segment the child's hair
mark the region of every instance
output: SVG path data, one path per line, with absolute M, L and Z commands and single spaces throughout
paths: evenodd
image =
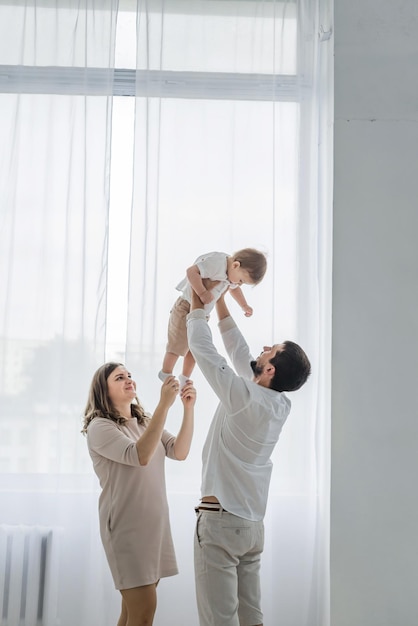
M 252 248 L 245 248 L 234 253 L 232 256 L 233 261 L 239 261 L 241 268 L 247 271 L 254 285 L 260 283 L 264 276 L 267 268 L 267 263 L 265 255 L 257 250 Z

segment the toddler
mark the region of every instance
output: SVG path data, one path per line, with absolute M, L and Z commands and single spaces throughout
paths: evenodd
M 160 379 L 164 381 L 166 377 L 172 375 L 173 369 L 179 357 L 183 356 L 183 364 L 182 373 L 179 377 L 181 388 L 191 376 L 195 363 L 194 359 L 188 347 L 186 324 L 186 317 L 190 310 L 191 292 L 193 288 L 204 304 L 204 308 L 208 316 L 220 296 L 228 289 L 247 317 L 252 315 L 253 309 L 249 306 L 241 289 L 242 284 L 256 285 L 262 280 L 265 274 L 267 265 L 266 258 L 264 254 L 252 248 L 245 248 L 231 255 L 221 252 L 210 252 L 199 257 L 192 266 L 187 269 L 186 276 L 175 288 L 183 293 L 174 304 L 170 314 L 168 326 L 168 340 L 161 370 L 158 375 Z M 219 282 L 208 291 L 204 283 L 205 279 Z

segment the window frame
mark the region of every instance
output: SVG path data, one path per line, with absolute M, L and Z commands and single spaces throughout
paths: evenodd
M 155 70 L 139 70 L 120 68 L 84 68 L 78 67 L 1 65 L 0 70 L 0 93 L 15 93 L 68 95 L 146 97 L 237 100 L 299 102 L 300 85 L 296 75 L 272 74 L 258 74 L 173 71 Z

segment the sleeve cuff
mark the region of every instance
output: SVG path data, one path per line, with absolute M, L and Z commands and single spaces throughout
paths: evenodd
M 187 321 L 195 319 L 202 319 L 207 320 L 207 314 L 204 309 L 196 309 L 192 311 L 187 315 L 186 320 Z
M 219 321 L 218 326 L 220 330 L 222 333 L 227 331 L 233 328 L 236 328 L 236 324 L 234 320 L 231 316 L 229 316 Z

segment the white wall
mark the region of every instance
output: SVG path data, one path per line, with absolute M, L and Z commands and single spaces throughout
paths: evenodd
M 415 0 L 335 0 L 335 101 L 333 315 L 331 558 L 331 626 L 416 626 L 418 622 L 418 405 L 416 397 L 418 381 L 418 4 Z

